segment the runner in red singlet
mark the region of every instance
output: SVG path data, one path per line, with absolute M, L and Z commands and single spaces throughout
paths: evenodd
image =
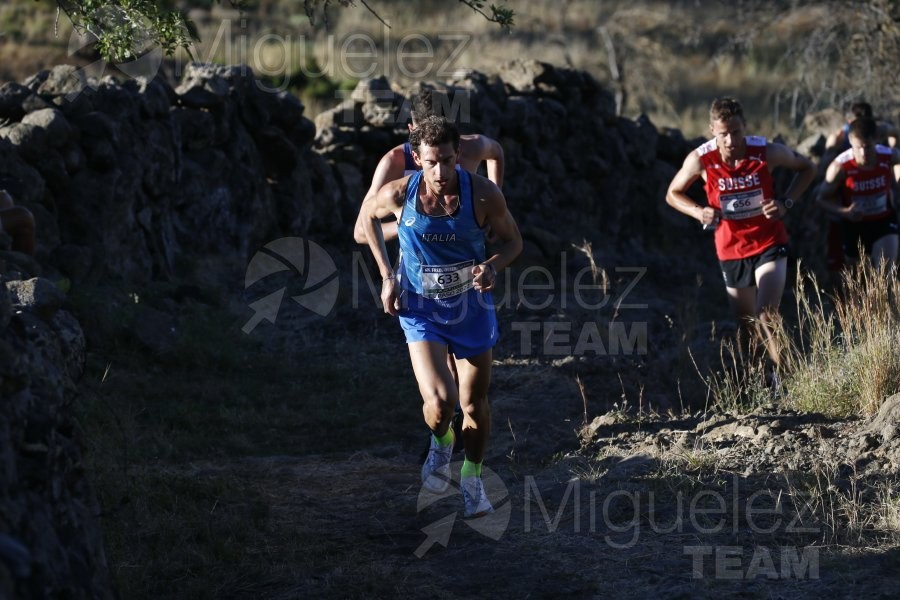
M 898 256 L 898 224 L 892 201 L 892 184 L 895 178 L 894 167 L 900 163 L 900 150 L 877 144 L 878 134 L 878 124 L 873 118 L 860 117 L 850 125 L 847 136 L 851 147 L 835 158 L 827 168 L 824 184 L 820 187 L 817 202 L 820 207 L 844 220 L 843 231 L 846 256 L 857 258 L 857 244 L 862 241 L 876 268 L 886 261 L 888 266 L 895 264 Z
M 780 363 L 778 349 L 766 324 L 778 309 L 784 289 L 787 271 L 788 236 L 782 220 L 794 203 L 799 200 L 815 175 L 815 167 L 810 161 L 783 145 L 745 134 L 745 121 L 740 103 L 732 98 L 714 99 L 710 112 L 710 128 L 713 138 L 690 153 L 668 188 L 666 200 L 670 206 L 708 226 L 716 225 L 715 244 L 730 304 L 744 335 L 759 335 L 776 367 Z M 776 197 L 771 173 L 777 167 L 783 167 L 797 172 L 787 190 Z M 698 178 L 704 179 L 708 203 L 705 207 L 688 197 L 687 191 Z

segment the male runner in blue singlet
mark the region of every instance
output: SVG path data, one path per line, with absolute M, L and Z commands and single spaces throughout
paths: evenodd
M 413 368 L 422 397 L 425 422 L 432 431 L 431 447 L 421 471 L 423 487 L 438 494 L 448 488 L 454 431 L 449 427 L 457 401 L 462 408 L 465 458 L 459 475 L 466 517 L 480 516 L 494 511 L 481 482 L 481 466 L 490 431 L 490 411 L 487 399 L 493 348 L 498 336 L 496 316 L 490 291 L 494 288 L 496 273 L 509 265 L 522 250 L 522 238 L 501 191 L 492 181 L 457 166 L 460 136 L 456 127 L 440 117 L 428 117 L 409 134 L 414 158 L 421 171 L 384 185 L 362 208 L 360 219 L 383 280 L 381 296 L 387 314 L 398 316 L 407 341 Z M 391 214 L 397 218 L 402 260 L 396 273 L 388 256 L 380 221 Z M 498 249 L 490 258 L 485 255 L 484 228 L 489 225 L 498 238 Z M 458 388 L 447 363 L 449 352 L 454 357 L 459 379 Z

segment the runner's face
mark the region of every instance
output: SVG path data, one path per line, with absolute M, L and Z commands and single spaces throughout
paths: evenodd
M 874 140 L 865 140 L 855 135 L 851 134 L 849 137 L 849 141 L 852 151 L 854 159 L 858 165 L 869 167 L 875 165 L 876 153 L 876 145 Z
M 711 132 L 715 139 L 718 148 L 723 159 L 726 160 L 742 157 L 745 145 L 745 125 L 743 119 L 737 116 L 734 116 L 726 120 L 720 119 L 711 122 L 710 127 Z
M 455 169 L 457 161 L 457 153 L 450 142 L 435 146 L 426 146 L 422 144 L 414 155 L 418 164 L 423 168 L 423 176 L 429 189 L 436 194 L 447 194 L 453 192 L 456 178 Z

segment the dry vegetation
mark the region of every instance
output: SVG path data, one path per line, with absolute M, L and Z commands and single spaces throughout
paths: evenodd
M 865 97 L 883 117 L 895 118 L 900 90 L 896 72 L 900 40 L 898 5 L 890 0 L 859 0 L 852 2 L 743 2 L 737 8 L 728 2 L 596 2 L 592 0 L 543 0 L 507 3 L 516 10 L 516 26 L 507 33 L 461 4 L 434 0 L 406 2 L 372 0 L 368 4 L 390 25 L 389 29 L 360 4 L 342 10 L 336 2 L 327 19 L 311 24 L 296 2 L 261 0 L 246 14 L 222 5 L 205 1 L 187 2 L 202 39 L 193 49 L 193 56 L 201 60 L 248 63 L 273 83 L 295 89 L 309 103 L 312 114 L 335 103 L 340 91 L 362 76 L 384 74 L 401 84 L 416 78 L 446 80 L 459 68 L 493 72 L 499 64 L 513 58 L 531 58 L 586 71 L 623 93 L 623 115 L 648 114 L 657 125 L 679 128 L 689 136 L 705 134 L 706 110 L 711 96 L 734 93 L 745 101 L 752 129 L 766 135 L 785 134 L 790 138 L 807 113 Z M 63 17 L 56 28 L 55 14 L 46 3 L 13 0 L 0 7 L 0 49 L 5 79 L 23 79 L 39 66 L 36 53 L 53 62 L 68 60 L 84 63 L 95 58 L 82 50 L 75 56 L 69 44 L 71 29 Z M 181 52 L 176 61 L 191 60 Z
M 727 341 L 722 343 L 721 370 L 708 376 L 714 406 L 723 411 L 747 411 L 777 399 L 785 405 L 801 410 L 817 412 L 839 418 L 859 416 L 868 417 L 876 413 L 884 399 L 900 390 L 900 314 L 897 303 L 900 285 L 895 271 L 878 271 L 867 261 L 843 272 L 835 293 L 825 294 L 815 276 L 802 274 L 797 278 L 793 297 L 797 300 L 795 312 L 776 322 L 772 327 L 774 336 L 784 350 L 778 385 L 773 386 L 761 349 L 747 352 L 746 345 Z
M 829 597 L 813 584 L 800 592 L 789 582 L 715 582 L 691 580 L 690 560 L 680 552 L 699 538 L 693 533 L 646 537 L 637 547 L 615 552 L 596 535 L 510 530 L 502 544 L 459 535 L 451 547 L 422 562 L 412 556 L 432 515 L 416 514 L 416 462 L 422 439 L 414 382 L 394 324 L 372 313 L 349 312 L 325 323 L 298 323 L 267 342 L 239 334 L 246 304 L 203 302 L 179 306 L 184 333 L 171 353 L 153 357 L 126 333 L 136 314 L 121 291 L 74 289 L 75 312 L 92 315 L 90 368 L 78 404 L 85 433 L 86 459 L 103 506 L 102 518 L 115 582 L 124 598 L 473 596 L 496 585 L 497 573 L 478 560 L 486 554 L 519 586 L 501 590 L 534 596 L 725 597 L 729 591 L 761 597 Z M 259 72 L 284 80 L 332 65 L 327 78 L 311 78 L 323 107 L 349 77 L 327 53 L 328 35 L 339 45 L 350 33 L 366 33 L 388 47 L 383 64 L 396 65 L 395 47 L 404 36 L 427 32 L 439 66 L 458 45 L 435 32 L 471 35 L 450 66 L 490 71 L 510 57 L 531 57 L 588 71 L 613 85 L 611 47 L 625 96 L 624 115 L 648 112 L 657 124 L 682 128 L 690 135 L 702 132 L 709 97 L 734 92 L 746 100 L 754 127 L 767 134 L 796 123 L 803 113 L 864 95 L 885 115 L 897 109 L 897 33 L 889 2 L 862 2 L 859 19 L 846 19 L 835 3 L 749 2 L 736 14 L 731 3 L 653 2 L 536 1 L 516 3 L 517 27 L 507 35 L 461 7 L 433 0 L 419 3 L 371 2 L 392 27 L 389 33 L 359 6 L 334 14 L 328 31 L 272 0 L 243 27 L 240 14 L 219 9 L 208 22 L 195 13 L 204 41 L 195 51 L 201 59 L 247 58 Z M 715 323 L 725 300 L 707 295 L 685 287 L 674 311 L 650 333 L 654 345 L 645 359 L 629 361 L 602 356 L 593 360 L 516 356 L 515 343 L 500 347 L 492 399 L 498 408 L 492 460 L 511 489 L 536 474 L 556 506 L 572 477 L 603 490 L 632 489 L 692 493 L 723 490 L 742 466 L 705 443 L 654 454 L 648 471 L 613 477 L 623 454 L 611 440 L 604 448 L 581 446 L 575 430 L 603 412 L 636 431 L 650 427 L 664 403 L 673 418 L 710 406 L 737 413 L 773 403 L 773 391 L 757 358 L 730 354 Z M 870 415 L 887 395 L 900 389 L 898 280 L 864 267 L 849 274 L 837 294 L 823 294 L 815 281 L 798 277 L 796 310 L 780 326 L 779 335 L 788 351 L 778 399 L 781 406 L 842 416 Z M 898 543 L 900 504 L 896 482 L 847 475 L 843 466 L 824 460 L 815 469 L 779 478 L 777 488 L 817 524 L 817 543 L 833 551 L 831 568 L 839 570 L 843 555 L 888 554 Z M 15 0 L 0 6 L 2 77 L 22 80 L 41 63 L 68 56 L 66 22 L 54 38 L 52 12 L 30 0 Z M 603 287 L 618 285 L 587 240 L 578 249 Z M 742 539 L 741 534 L 707 542 L 742 546 L 813 543 L 806 539 Z M 217 37 L 223 16 L 232 19 L 230 43 L 248 32 L 246 51 Z M 173 290 L 162 283 L 157 290 L 141 290 L 141 301 L 162 306 Z M 670 286 L 653 284 L 640 290 L 643 301 L 676 293 Z M 772 487 L 775 472 L 741 483 Z M 454 579 L 438 567 L 449 565 L 470 578 Z M 635 581 L 616 579 L 638 564 Z M 395 67 L 390 79 L 404 79 Z
M 800 279 L 796 297 L 801 299 L 798 330 L 794 335 L 786 366 L 788 397 L 797 407 L 843 417 L 853 415 L 871 416 L 876 412 L 885 398 L 900 389 L 900 314 L 897 302 L 900 285 L 895 271 L 877 271 L 867 262 L 843 274 L 842 285 L 831 302 L 824 302 L 813 278 L 806 286 Z M 787 332 L 782 330 L 781 335 L 787 339 Z M 833 312 L 827 309 L 833 303 Z

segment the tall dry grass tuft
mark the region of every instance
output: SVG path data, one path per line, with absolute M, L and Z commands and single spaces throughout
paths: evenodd
M 777 380 L 773 378 L 761 347 L 735 340 L 724 341 L 720 349 L 721 370 L 705 377 L 713 406 L 724 411 L 746 410 L 774 401 L 802 410 L 813 411 L 836 417 L 855 415 L 866 417 L 876 413 L 884 399 L 900 390 L 900 285 L 896 270 L 875 268 L 867 261 L 844 272 L 838 291 L 832 296 L 824 294 L 813 274 L 799 274 L 795 287 L 796 313 L 790 323 L 783 319 L 774 319 L 768 326 L 781 351 L 781 362 Z
M 787 401 L 796 408 L 819 411 L 832 416 L 862 415 L 869 416 L 876 412 L 886 397 L 900 390 L 900 310 L 896 304 L 900 294 L 900 282 L 894 269 L 875 268 L 867 260 L 844 272 L 840 288 L 832 299 L 823 297 L 813 276 L 797 277 L 798 327 L 789 343 L 787 330 L 782 327 L 778 334 L 785 342 L 784 369 Z M 814 291 L 807 295 L 809 287 Z
M 900 500 L 897 493 L 897 481 L 892 479 L 885 481 L 880 474 L 875 478 L 858 473 L 855 468 L 842 476 L 842 465 L 826 458 L 822 464 L 813 465 L 809 471 L 784 473 L 786 497 L 798 519 L 796 531 L 816 532 L 821 543 L 857 546 L 876 544 L 895 545 L 900 541 Z
M 746 343 L 739 335 L 736 339 L 723 341 L 720 347 L 720 360 L 722 369 L 705 378 L 711 392 L 710 399 L 714 408 L 724 412 L 740 412 L 770 403 L 772 399 L 772 391 L 767 376 L 764 357 L 765 353 L 761 346 Z

